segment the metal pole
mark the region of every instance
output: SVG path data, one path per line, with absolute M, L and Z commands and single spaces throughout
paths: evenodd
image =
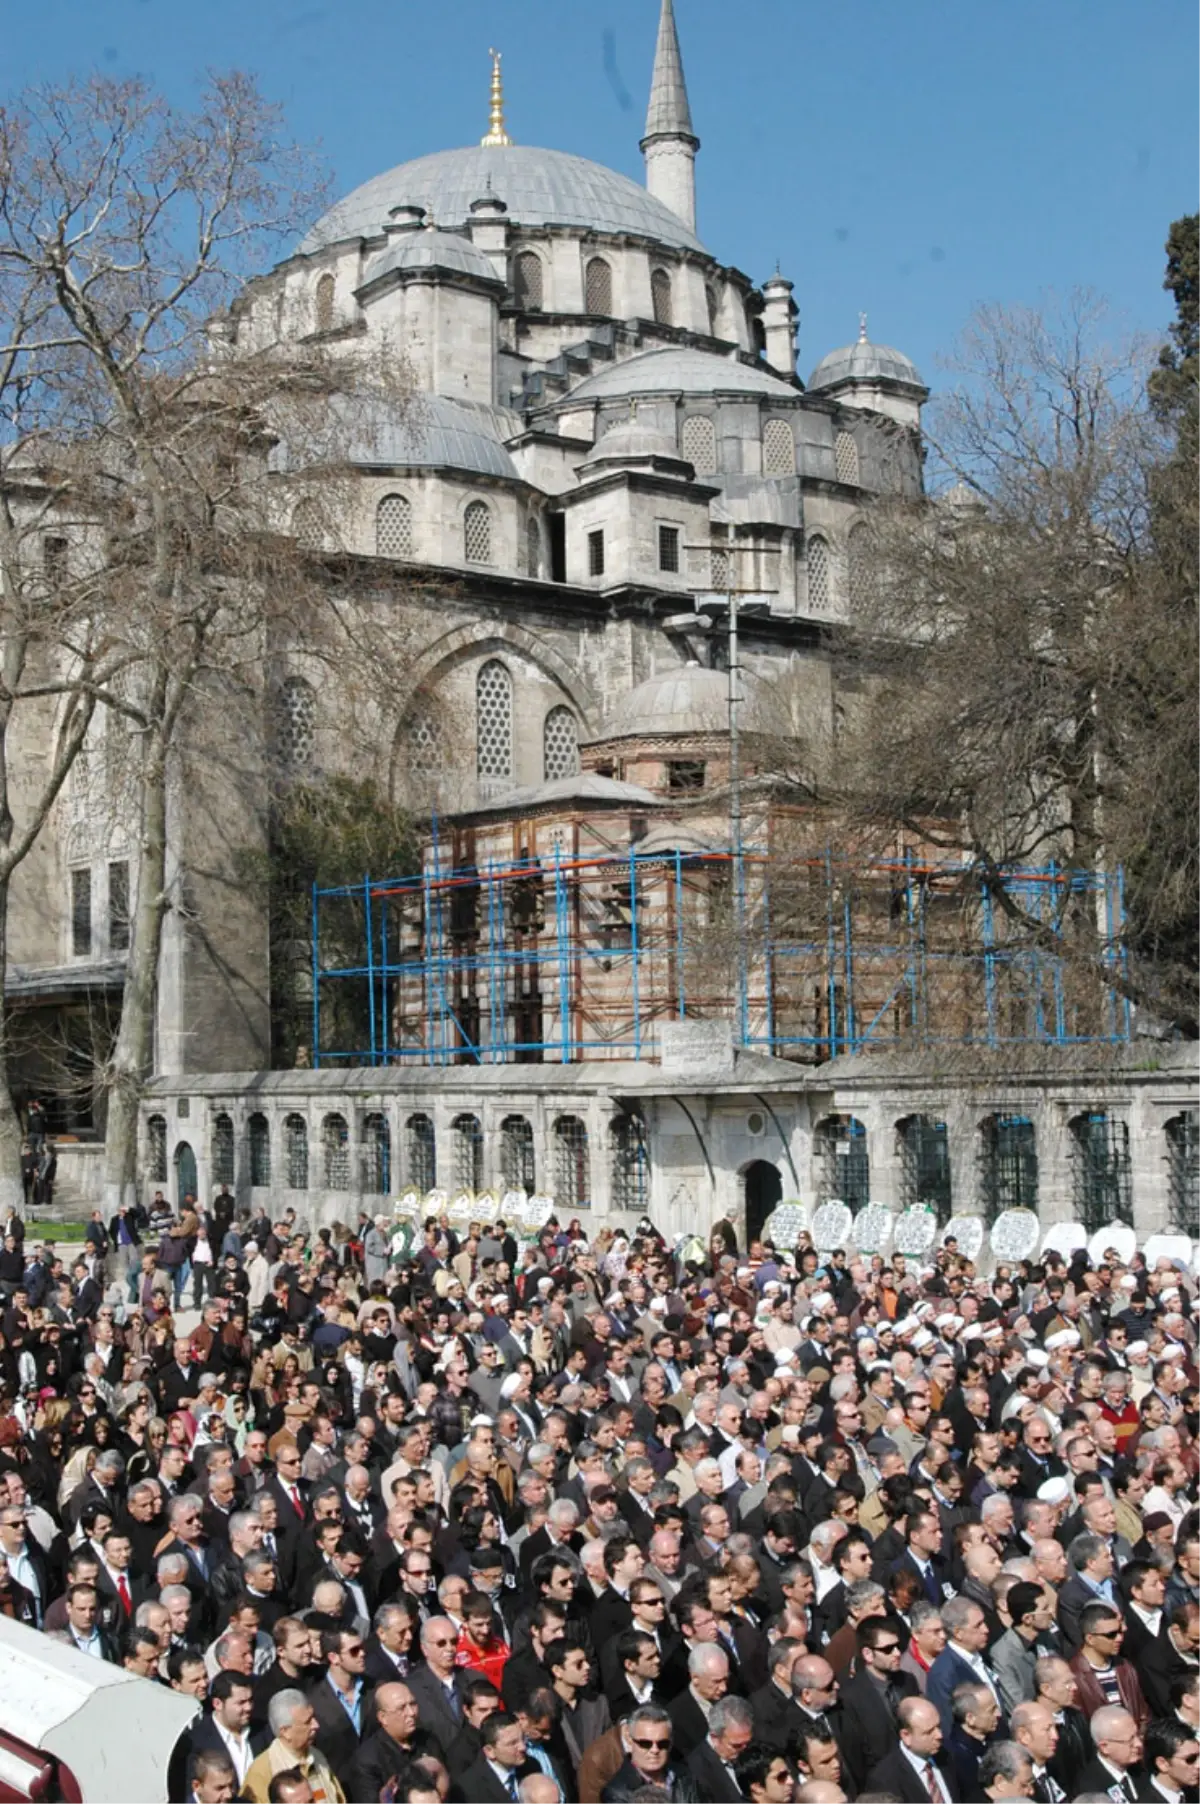
M 735 927 L 738 991 L 739 1042 L 744 1048 L 748 1043 L 749 1031 L 746 956 L 744 855 L 740 785 L 740 751 L 739 728 L 740 682 L 738 625 L 738 590 L 731 585 L 727 594 L 729 614 L 728 639 L 728 674 L 730 829 L 734 874 Z
M 318 913 L 318 890 L 315 881 L 312 886 L 311 919 L 312 1043 L 312 1063 L 314 1070 L 320 1066 L 319 983 L 319 936 Z
M 631 843 L 628 854 L 631 921 L 632 976 L 632 1002 L 634 1022 L 634 1059 L 641 1059 L 640 979 L 639 966 L 641 951 L 638 927 L 637 859 L 635 849 Z
M 368 1005 L 371 1060 L 372 1065 L 378 1064 L 373 931 L 370 879 L 366 874 L 363 880 L 363 888 L 367 958 Z
M 677 1001 L 678 1017 L 681 1021 L 686 1018 L 686 996 L 684 966 L 685 947 L 683 913 L 682 857 L 680 850 L 675 848 L 675 886 L 677 969 Z

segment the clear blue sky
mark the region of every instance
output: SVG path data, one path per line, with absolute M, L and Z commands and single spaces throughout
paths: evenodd
M 859 309 L 868 310 L 871 336 L 906 350 L 936 385 L 938 364 L 978 301 L 1033 302 L 1043 290 L 1090 286 L 1107 295 L 1134 327 L 1159 333 L 1170 315 L 1160 284 L 1167 224 L 1196 205 L 1197 11 L 1193 0 L 953 0 L 675 0 L 696 129 L 704 142 L 698 161 L 699 231 L 711 250 L 761 281 L 779 264 L 796 285 L 803 375 L 825 351 L 855 336 Z M 486 127 L 489 44 L 504 50 L 509 129 L 519 142 L 571 150 L 641 179 L 641 136 L 659 0 L 269 0 L 43 0 L 18 8 L 8 0 L 4 68 L 7 89 L 93 70 L 146 75 L 174 99 L 189 100 L 206 67 L 247 67 L 285 108 L 293 134 L 320 146 L 339 192 L 406 158 L 475 141 Z

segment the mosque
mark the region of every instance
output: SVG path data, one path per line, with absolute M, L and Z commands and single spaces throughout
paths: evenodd
M 645 186 L 576 155 L 513 142 L 494 54 L 489 127 L 477 145 L 423 156 L 370 179 L 320 217 L 291 256 L 247 287 L 228 324 L 239 345 L 308 340 L 331 355 L 400 351 L 410 393 L 345 414 L 349 481 L 322 498 L 279 444 L 270 455 L 292 534 L 311 556 L 360 569 L 413 635 L 411 679 L 377 738 L 375 776 L 428 823 L 421 876 L 378 888 L 356 981 L 370 1019 L 359 1044 L 340 1044 L 320 1015 L 332 984 L 318 942 L 303 949 L 314 997 L 311 1043 L 272 1046 L 266 926 L 222 874 L 214 816 L 262 814 L 262 799 L 203 806 L 201 780 L 177 810 L 173 855 L 190 903 L 167 920 L 154 1076 L 142 1111 L 147 1183 L 206 1191 L 219 1182 L 320 1217 L 388 1207 L 402 1191 L 542 1193 L 564 1214 L 627 1222 L 648 1209 L 665 1232 L 696 1231 L 723 1215 L 753 1232 L 781 1198 L 930 1205 L 941 1217 L 1026 1204 L 1052 1220 L 1124 1218 L 1147 1231 L 1187 1220 L 1196 1203 L 1196 1074 L 1163 1046 L 1145 1059 L 1116 1000 L 1073 1034 L 1069 998 L 1022 996 L 996 1004 L 996 964 L 937 992 L 947 1036 L 915 1033 L 919 923 L 937 916 L 938 877 L 921 846 L 899 840 L 850 908 L 835 831 L 816 803 L 861 690 L 846 650 L 868 607 L 866 508 L 878 494 L 922 495 L 922 376 L 905 355 L 860 333 L 799 378 L 794 286 L 779 270 L 758 284 L 697 236 L 698 150 L 672 0 L 662 0 L 644 134 Z M 65 801 L 60 850 L 64 919 L 24 927 L 18 976 L 27 1005 L 64 1011 L 119 988 L 132 858 L 76 788 Z M 300 644 L 273 647 L 264 736 L 283 770 L 303 780 L 341 767 L 340 699 Z M 783 905 L 768 872 L 801 864 L 815 872 L 811 910 L 786 944 L 762 924 Z M 96 1151 L 84 1130 L 62 1161 L 82 1195 L 95 1191 Z M 775 776 L 786 746 L 797 764 L 783 793 Z

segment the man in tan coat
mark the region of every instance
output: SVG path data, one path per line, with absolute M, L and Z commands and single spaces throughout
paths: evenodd
M 345 1804 L 345 1796 L 327 1761 L 314 1745 L 318 1725 L 315 1712 L 302 1691 L 289 1689 L 278 1692 L 270 1701 L 268 1716 L 274 1739 L 250 1766 L 241 1795 L 255 1804 L 269 1804 L 269 1790 L 272 1779 L 279 1773 L 296 1769 L 307 1779 L 314 1804 Z

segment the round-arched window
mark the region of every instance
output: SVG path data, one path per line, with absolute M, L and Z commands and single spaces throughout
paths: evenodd
M 613 291 L 611 265 L 602 257 L 593 257 L 587 263 L 585 271 L 585 309 L 588 313 L 609 316 L 613 313 Z
M 537 311 L 543 307 L 543 268 L 541 258 L 533 251 L 521 251 L 515 259 L 515 294 L 517 306 L 526 311 Z
M 653 318 L 656 323 L 673 324 L 672 287 L 670 274 L 664 269 L 658 268 L 653 271 L 651 277 L 651 293 Z
M 543 760 L 545 781 L 550 781 L 576 775 L 579 769 L 578 730 L 575 715 L 569 707 L 560 705 L 551 709 L 545 717 L 543 732 Z
M 512 679 L 504 664 L 492 658 L 481 666 L 476 682 L 477 749 L 477 772 L 480 777 L 505 779 L 512 775 Z
M 468 504 L 464 514 L 464 556 L 468 563 L 488 564 L 492 561 L 491 542 L 491 513 L 486 503 L 476 500 Z
M 411 558 L 413 550 L 412 504 L 405 495 L 391 494 L 380 499 L 376 513 L 376 554 L 384 557 Z

